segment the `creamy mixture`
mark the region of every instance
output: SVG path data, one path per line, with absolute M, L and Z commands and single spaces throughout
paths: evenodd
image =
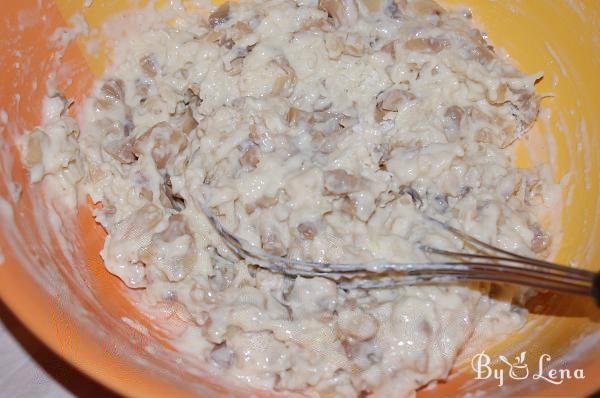
M 424 219 L 424 214 L 451 224 L 480 239 L 515 253 L 544 256 L 551 240 L 536 221 L 538 212 L 550 203 L 553 187 L 545 171 L 516 169 L 512 164 L 510 144 L 524 134 L 536 119 L 539 102 L 533 87 L 540 75 L 526 76 L 497 54 L 472 24 L 469 12 L 445 10 L 431 0 L 401 0 L 363 3 L 353 0 L 272 0 L 224 4 L 207 16 L 180 8 L 125 37 L 116 46 L 113 64 L 89 98 L 79 123 L 64 115 L 65 100 L 59 96 L 47 99 L 48 123 L 25 136 L 22 155 L 34 182 L 48 177 L 65 187 L 75 184 L 100 205 L 95 216 L 108 233 L 102 254 L 107 268 L 129 287 L 145 289 L 147 299 L 184 324 L 177 342 L 182 351 L 192 353 L 221 374 L 260 388 L 299 392 L 312 396 L 409 396 L 429 382 L 447 377 L 458 355 L 475 339 L 490 342 L 521 327 L 527 314 L 488 284 L 427 286 L 345 291 L 326 278 L 291 278 L 259 269 L 234 255 L 208 222 L 198 203 L 206 203 L 230 232 L 274 255 L 322 262 L 425 261 L 421 245 L 461 251 L 463 243 Z

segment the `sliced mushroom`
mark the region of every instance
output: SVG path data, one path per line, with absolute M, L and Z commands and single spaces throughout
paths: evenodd
M 452 105 L 445 110 L 443 123 L 444 133 L 449 142 L 456 141 L 460 133 L 461 123 L 465 113 L 461 107 L 454 105 Z
M 273 88 L 271 92 L 274 95 L 279 95 L 285 97 L 289 97 L 292 93 L 296 84 L 297 78 L 296 74 L 294 70 L 290 65 L 287 59 L 282 57 L 278 57 L 274 62 L 281 69 L 283 73 L 279 76 L 275 80 Z
M 535 180 L 530 180 L 525 184 L 525 188 L 524 201 L 527 205 L 533 205 L 533 206 L 542 204 L 544 201 L 543 189 L 543 185 L 539 179 L 533 179 Z
M 379 328 L 379 324 L 376 318 L 359 308 L 352 310 L 344 310 L 339 313 L 337 323 L 337 329 L 341 335 L 360 341 L 364 341 L 370 339 L 375 336 Z
M 518 115 L 523 115 L 519 118 L 520 128 L 519 135 L 525 133 L 533 124 L 536 119 L 539 112 L 539 108 L 540 100 L 538 96 L 533 92 L 525 92 L 519 96 L 515 104 L 519 111 Z
M 394 60 L 396 59 L 396 51 L 395 46 L 395 42 L 394 40 L 387 43 L 383 46 L 382 46 L 380 51 L 385 52 L 391 55 Z
M 244 35 L 252 33 L 253 31 L 251 27 L 247 22 L 243 21 L 238 21 L 234 24 L 233 28 L 237 30 L 240 34 Z
M 362 191 L 357 193 L 351 193 L 342 199 L 340 207 L 341 211 L 354 217 L 364 222 L 367 222 L 375 210 L 376 204 L 370 195 L 365 195 Z
M 327 50 L 328 57 L 335 60 L 339 59 L 343 52 L 344 48 L 344 42 L 343 38 L 336 32 L 332 32 L 325 35 L 325 46 Z
M 349 193 L 355 191 L 360 188 L 361 179 L 341 169 L 335 169 L 337 170 L 325 171 L 323 175 L 324 177 L 324 188 L 329 192 L 333 194 L 340 195 Z
M 304 32 L 312 30 L 310 29 L 315 29 L 321 31 L 328 31 L 332 30 L 332 27 L 328 20 L 328 17 L 320 18 L 322 17 L 311 17 L 306 20 L 302 25 L 301 29 L 299 29 L 299 32 Z
M 370 13 L 374 13 L 380 11 L 383 5 L 384 1 L 378 0 L 362 0 L 362 2 Z
M 492 93 L 488 92 L 487 98 L 490 103 L 496 105 L 501 105 L 507 101 L 508 85 L 506 82 L 501 82 Z
M 311 117 L 311 113 L 307 112 L 295 107 L 290 107 L 286 116 L 286 121 L 290 126 L 294 126 L 300 123 L 306 123 L 310 121 Z
M 495 55 L 491 47 L 484 43 L 483 45 L 478 45 L 470 47 L 469 53 L 470 57 L 478 62 L 482 65 L 486 65 L 490 63 L 495 57 Z
M 191 108 L 187 107 L 184 112 L 180 115 L 179 120 L 181 127 L 182 132 L 187 136 L 192 131 L 198 126 L 198 122 L 194 118 Z
M 362 56 L 364 54 L 365 46 L 361 36 L 355 33 L 348 33 L 344 42 L 343 43 L 342 53 L 353 56 L 358 57 Z
M 403 185 L 401 185 L 399 190 L 399 194 L 402 195 L 408 195 L 411 199 L 411 200 L 416 207 L 420 208 L 422 207 L 424 203 L 421 197 L 417 191 L 413 188 L 409 186 Z
M 303 239 L 309 240 L 313 240 L 318 233 L 318 229 L 317 225 L 313 222 L 303 222 L 298 225 L 297 229 Z
M 151 85 L 148 81 L 141 79 L 137 79 L 135 82 L 135 93 L 139 98 L 140 96 L 140 103 L 142 103 L 146 100 L 149 95 L 151 87 Z
M 401 105 L 405 104 L 405 103 L 416 99 L 415 95 L 408 91 L 399 89 L 395 89 L 383 93 L 379 98 L 379 102 L 381 110 L 390 111 L 397 111 Z
M 150 54 L 141 58 L 139 62 L 140 67 L 145 74 L 150 77 L 155 77 L 158 73 L 159 69 L 158 62 L 157 58 L 155 54 Z
M 341 127 L 346 128 L 350 128 L 357 125 L 359 122 L 358 118 L 344 115 L 340 115 L 338 118 L 338 122 Z
M 393 89 L 382 93 L 378 97 L 376 106 L 375 119 L 377 122 L 381 122 L 387 112 L 396 112 L 405 104 L 416 99 L 415 95 L 408 91 L 400 89 Z
M 415 15 L 420 16 L 440 16 L 446 12 L 444 8 L 439 5 L 438 3 L 433 0 L 413 0 L 408 3 L 408 7 Z
M 180 196 L 175 194 L 172 189 L 172 184 L 170 176 L 167 174 L 164 181 L 163 185 L 161 187 L 161 202 L 165 207 L 173 209 L 179 212 L 185 209 L 185 200 Z
M 474 138 L 476 142 L 484 144 L 490 144 L 494 143 L 494 138 L 495 134 L 488 128 L 484 127 L 476 131 L 475 136 Z
M 230 17 L 230 3 L 227 1 L 221 5 L 209 15 L 209 26 L 213 27 L 224 24 Z
M 322 10 L 327 12 L 329 17 L 333 20 L 335 26 L 352 26 L 358 19 L 358 8 L 355 0 L 319 0 L 318 7 Z
M 468 45 L 466 47 L 468 58 L 476 61 L 483 65 L 488 65 L 495 57 L 494 48 L 486 41 L 481 31 L 475 28 L 467 28 L 464 33 L 463 37 L 469 41 Z
M 168 122 L 160 122 L 149 129 L 137 139 L 134 145 L 133 151 L 138 157 L 144 155 L 150 155 L 159 169 L 164 169 L 168 162 L 181 152 L 187 143 L 187 137 L 179 130 L 175 130 Z
M 103 84 L 101 88 L 98 96 L 97 101 L 98 106 L 102 109 L 108 109 L 117 105 L 123 102 L 125 98 L 125 88 L 124 82 L 120 79 L 109 79 Z
M 404 48 L 408 50 L 413 51 L 430 54 L 435 54 L 440 52 L 451 45 L 448 40 L 439 38 L 429 38 L 414 38 L 407 40 L 404 44 Z
M 551 239 L 550 235 L 541 230 L 538 224 L 534 224 L 529 226 L 530 230 L 532 231 L 534 235 L 531 241 L 531 250 L 535 253 L 540 253 L 546 251 L 550 247 L 551 243 Z
M 389 0 L 384 12 L 390 17 L 396 19 L 401 19 L 406 16 L 408 4 L 407 0 Z
M 277 197 L 269 196 L 263 196 L 257 200 L 256 203 L 256 207 L 266 209 L 264 208 L 269 208 L 274 206 L 278 204 L 278 199 Z
M 260 148 L 256 145 L 250 145 L 244 152 L 240 158 L 240 163 L 244 168 L 252 169 L 256 168 L 260 161 L 261 155 Z
M 271 231 L 267 231 L 267 232 L 261 235 L 261 241 L 262 247 L 266 252 L 275 256 L 284 256 L 288 253 L 282 242 L 280 238 L 275 232 Z
M 104 150 L 111 156 L 118 161 L 123 164 L 130 164 L 136 161 L 137 159 L 133 151 L 134 141 L 131 137 L 125 137 L 125 138 L 113 140 L 109 142 L 104 146 Z
M 242 72 L 244 61 L 243 57 L 239 57 L 232 60 L 227 64 L 224 63 L 224 69 L 227 73 L 228 75 L 232 76 L 236 76 L 240 74 Z

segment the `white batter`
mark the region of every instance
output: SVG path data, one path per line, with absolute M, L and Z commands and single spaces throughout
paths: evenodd
M 79 124 L 61 114 L 65 104 L 60 96 L 47 100 L 48 122 L 24 138 L 22 155 L 34 182 L 49 177 L 66 187 L 74 184 L 103 207 L 95 215 L 108 233 L 102 253 L 107 269 L 132 288 L 144 288 L 148 299 L 184 325 L 176 343 L 182 351 L 191 353 L 226 376 L 261 388 L 300 392 L 310 396 L 411 396 L 417 388 L 447 376 L 459 354 L 473 337 L 490 342 L 518 329 L 526 319 L 526 311 L 511 305 L 510 298 L 490 299 L 490 284 L 344 291 L 328 279 L 288 278 L 252 267 L 234 256 L 210 225 L 196 204 L 205 201 L 230 231 L 272 254 L 316 261 L 355 262 L 378 260 L 413 261 L 428 260 L 418 246 L 425 244 L 443 249 L 461 250 L 463 243 L 423 220 L 423 213 L 445 221 L 484 241 L 513 252 L 544 256 L 551 240 L 536 221 L 536 214 L 548 204 L 556 189 L 544 171 L 516 169 L 511 163 L 509 145 L 527 131 L 537 116 L 539 100 L 533 87 L 540 75 L 526 76 L 499 56 L 472 25 L 469 13 L 446 11 L 431 0 L 399 0 L 365 4 L 351 0 L 273 0 L 220 6 L 207 18 L 182 8 L 160 14 L 117 43 L 113 64 L 88 100 Z

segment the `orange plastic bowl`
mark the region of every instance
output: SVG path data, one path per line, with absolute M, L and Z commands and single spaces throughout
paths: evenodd
M 59 228 L 47 228 L 58 220 L 57 213 L 44 207 L 39 186 L 29 186 L 15 147 L 15 138 L 40 122 L 42 100 L 48 75 L 56 72 L 58 84 L 68 97 L 79 100 L 87 93 L 94 78 L 102 73 L 105 52 L 98 48 L 95 53 L 87 53 L 81 40 L 68 46 L 60 59 L 57 52 L 62 48 L 50 36 L 80 10 L 94 29 L 115 12 L 138 5 L 143 1 L 95 0 L 90 8 L 83 8 L 83 0 L 21 0 L 5 2 L 0 23 L 0 64 L 5 70 L 0 75 L 0 243 L 3 260 L 0 266 L 0 297 L 34 333 L 58 354 L 102 383 L 125 395 L 144 397 L 177 396 L 249 396 L 248 388 L 236 388 L 220 383 L 218 379 L 198 372 L 178 355 L 168 343 L 168 335 L 134 305 L 136 296 L 105 270 L 98 254 L 103 242 L 103 231 L 94 222 L 88 209 L 82 207 L 77 217 L 65 217 Z M 600 2 L 593 0 L 515 1 L 454 0 L 445 2 L 470 5 L 476 20 L 484 26 L 494 44 L 506 49 L 525 72 L 543 71 L 545 75 L 537 90 L 556 95 L 543 101 L 543 107 L 551 111 L 547 123 L 539 123 L 516 148 L 518 162 L 523 166 L 542 161 L 551 163 L 557 180 L 563 184 L 563 208 L 555 211 L 554 225 L 559 227 L 557 261 L 597 270 L 600 265 L 600 111 Z M 528 306 L 532 313 L 526 328 L 486 351 L 492 359 L 501 354 L 511 358 L 524 350 L 531 373 L 537 372 L 539 358 L 546 353 L 553 359 L 544 368 L 582 369 L 586 379 L 567 379 L 556 385 L 539 379 L 514 380 L 507 377 L 501 389 L 495 379 L 475 380 L 468 358 L 458 364 L 450 380 L 418 392 L 423 397 L 464 395 L 469 392 L 498 396 L 584 396 L 600 388 L 600 314 L 589 299 L 543 294 L 531 300 Z M 20 200 L 16 198 L 17 187 L 23 188 Z

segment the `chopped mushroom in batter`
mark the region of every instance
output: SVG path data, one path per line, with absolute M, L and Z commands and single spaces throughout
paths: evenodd
M 490 343 L 522 327 L 527 312 L 507 300 L 492 299 L 490 284 L 421 286 L 366 290 L 344 290 L 325 278 L 291 278 L 260 269 L 235 256 L 212 227 L 198 205 L 205 202 L 232 233 L 274 255 L 321 262 L 428 261 L 421 245 L 461 251 L 463 243 L 423 219 L 429 215 L 506 250 L 527 255 L 547 255 L 552 239 L 538 223 L 538 214 L 551 203 L 555 189 L 545 168 L 519 169 L 512 164 L 510 145 L 533 125 L 540 103 L 533 87 L 540 74 L 526 75 L 496 53 L 470 19 L 470 13 L 447 10 L 431 0 L 385 0 L 365 4 L 357 0 L 251 0 L 220 5 L 207 16 L 180 8 L 164 15 L 154 12 L 155 20 L 117 43 L 113 63 L 96 87 L 77 123 L 57 109 L 47 123 L 23 138 L 23 158 L 34 182 L 50 175 L 75 183 L 100 206 L 95 215 L 108 234 L 102 253 L 107 269 L 132 288 L 145 289 L 147 299 L 157 306 L 167 305 L 184 326 L 175 344 L 183 351 L 192 353 L 222 375 L 256 387 L 326 397 L 376 396 L 391 397 L 412 396 L 417 388 L 447 377 L 456 359 L 474 337 Z

